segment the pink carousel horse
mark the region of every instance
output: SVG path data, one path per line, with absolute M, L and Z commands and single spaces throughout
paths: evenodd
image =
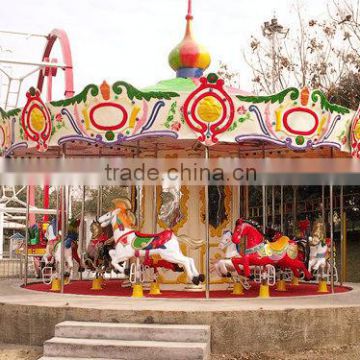
M 245 276 L 250 277 L 250 266 L 264 266 L 268 264 L 278 266 L 282 268 L 290 268 L 296 277 L 300 276 L 299 271 L 303 271 L 307 280 L 313 278 L 301 260 L 301 257 L 299 253 L 297 243 L 291 240 L 287 236 L 282 236 L 273 242 L 266 242 L 262 233 L 257 229 L 255 225 L 248 221 L 242 219 L 238 219 L 232 237 L 232 241 L 239 247 L 240 257 L 232 257 L 232 262 L 237 272 L 240 274 L 241 270 L 240 266 L 242 266 Z M 244 238 L 244 242 L 240 241 Z

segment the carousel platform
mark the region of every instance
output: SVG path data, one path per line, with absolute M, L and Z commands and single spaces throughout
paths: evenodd
M 132 293 L 132 288 L 128 287 L 122 287 L 122 280 L 105 280 L 102 290 L 91 290 L 92 285 L 90 280 L 78 280 L 66 285 L 64 289 L 65 294 L 100 296 L 112 296 L 131 297 Z M 287 288 L 284 292 L 275 290 L 275 287 L 270 287 L 270 297 L 283 297 L 312 296 L 320 295 L 321 296 L 328 295 L 325 293 L 318 293 L 318 284 L 300 283 L 297 287 L 287 283 Z M 175 289 L 177 286 L 161 285 L 161 294 L 157 295 L 150 295 L 148 290 L 144 290 L 144 297 L 149 298 L 163 298 L 186 299 L 205 299 L 205 291 L 197 291 L 195 292 Z M 244 294 L 240 295 L 233 295 L 231 290 L 224 289 L 224 286 L 215 285 L 210 292 L 210 297 L 214 299 L 243 298 L 257 298 L 259 295 L 259 285 L 253 283 L 249 290 L 244 290 Z M 36 291 L 47 292 L 51 292 L 51 286 L 38 282 L 27 285 L 26 289 Z M 337 286 L 333 289 L 336 294 L 345 293 L 351 290 L 351 287 L 345 286 Z
M 0 285 L 0 325 L 2 329 L 0 333 L 0 342 L 40 346 L 47 340 L 54 336 L 55 325 L 63 321 L 81 321 L 127 323 L 188 324 L 210 325 L 212 353 L 235 355 L 244 352 L 257 352 L 277 350 L 291 352 L 323 348 L 329 349 L 335 346 L 346 346 L 356 344 L 360 335 L 360 284 L 347 284 L 352 290 L 346 287 L 334 294 L 298 296 L 286 297 L 280 295 L 266 299 L 232 296 L 221 296 L 207 300 L 201 297 L 202 293 L 187 293 L 187 298 L 164 297 L 135 299 L 125 295 L 129 289 L 120 290 L 120 283 L 108 281 L 103 291 L 86 295 L 69 293 L 72 287 L 81 288 L 82 283 L 66 285 L 66 294 L 50 293 L 47 288 L 40 291 L 34 289 L 43 285 L 31 284 L 28 289 L 22 288 L 19 280 L 1 280 Z M 112 286 L 119 292 L 124 291 L 123 296 L 111 294 Z M 172 294 L 170 290 L 162 290 L 164 295 Z

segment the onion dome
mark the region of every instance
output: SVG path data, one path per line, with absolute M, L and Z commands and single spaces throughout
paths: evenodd
M 196 42 L 193 37 L 192 30 L 192 23 L 193 17 L 191 11 L 191 0 L 189 0 L 188 11 L 186 18 L 186 22 L 187 20 L 185 35 L 183 39 L 169 54 L 169 65 L 177 72 L 177 77 L 181 77 L 185 78 L 189 77 L 194 78 L 200 78 L 205 70 L 209 67 L 211 60 L 210 55 L 206 49 L 206 48 Z

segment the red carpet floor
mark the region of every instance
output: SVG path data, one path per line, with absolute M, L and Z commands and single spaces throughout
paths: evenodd
M 121 288 L 121 280 L 107 280 L 103 286 L 103 290 L 91 290 L 91 281 L 83 280 L 84 281 L 76 280 L 65 286 L 65 294 L 90 295 L 113 296 L 131 296 L 132 288 Z M 270 297 L 282 297 L 303 296 L 320 295 L 317 291 L 318 286 L 315 284 L 301 284 L 298 286 L 293 286 L 288 283 L 286 292 L 280 292 L 275 290 L 276 287 L 270 288 Z M 162 290 L 161 295 L 155 296 L 149 295 L 148 291 L 144 291 L 144 296 L 148 297 L 177 298 L 205 298 L 205 292 L 194 292 L 170 290 Z M 230 290 L 218 290 L 210 291 L 210 297 L 215 298 L 232 298 L 236 297 L 247 298 L 253 298 L 258 296 L 259 292 L 259 287 L 256 283 L 249 290 L 245 291 L 245 295 L 232 295 Z M 42 283 L 34 283 L 28 285 L 26 289 L 44 292 L 50 292 L 50 286 Z M 350 291 L 351 288 L 343 286 L 335 286 L 335 293 L 342 293 Z

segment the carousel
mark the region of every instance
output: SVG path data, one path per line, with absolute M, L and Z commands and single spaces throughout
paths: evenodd
M 351 291 L 343 283 L 346 279 L 346 232 L 343 197 L 344 188 L 334 189 L 333 185 L 317 187 L 318 211 L 298 210 L 299 190 L 296 186 L 215 185 L 207 181 L 200 185 L 177 184 L 110 186 L 53 186 L 46 184 L 43 188 L 42 220 L 35 222 L 34 186 L 27 186 L 26 231 L 23 249 L 18 252 L 25 258 L 24 287 L 33 290 L 75 294 L 144 297 L 202 298 L 301 296 Z M 4 158 L 43 158 L 76 159 L 90 156 L 93 162 L 98 158 L 177 159 L 266 158 L 360 158 L 359 113 L 330 102 L 320 90 L 289 88 L 275 94 L 265 96 L 253 95 L 228 85 L 216 73 L 205 73 L 211 61 L 208 51 L 194 40 L 192 29 L 193 17 L 189 0 L 184 39 L 169 53 L 169 63 L 177 77 L 140 90 L 126 82 L 91 84 L 75 95 L 73 88 L 71 55 L 68 39 L 63 31 L 55 30 L 49 36 L 40 68 L 37 86 L 28 89 L 25 107 L 0 111 L 0 142 Z M 58 70 L 65 73 L 65 99 L 51 100 L 51 87 Z M 38 255 L 41 266 L 41 281 L 35 281 L 29 274 L 28 267 L 30 254 Z M 58 39 L 65 58 L 63 65 L 51 58 L 51 48 Z M 42 92 L 46 81 L 48 85 L 46 100 Z M 291 200 L 285 201 L 284 192 L 290 193 Z M 335 226 L 338 231 L 338 239 L 334 240 Z M 87 208 L 92 201 L 97 207 Z M 6 213 L 5 205 L 0 211 Z

